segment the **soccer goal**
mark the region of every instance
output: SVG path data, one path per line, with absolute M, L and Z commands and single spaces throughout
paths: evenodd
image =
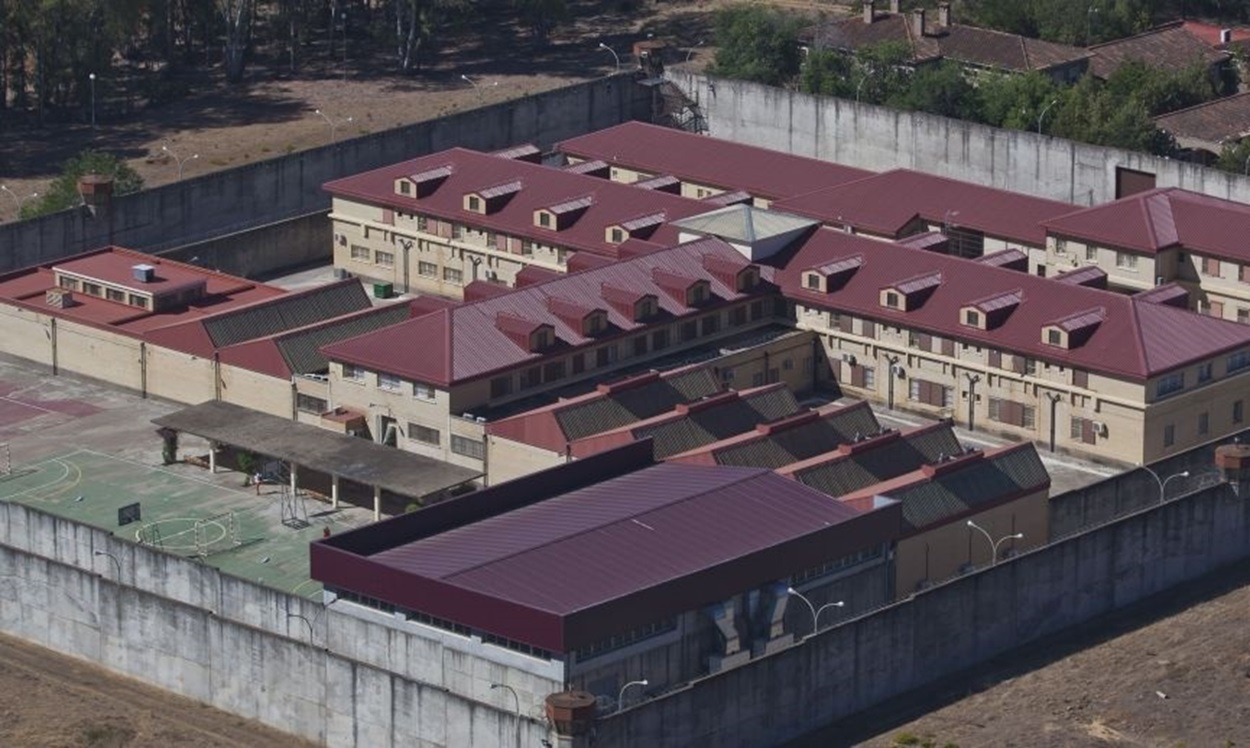
M 234 510 L 213 517 L 197 520 L 194 526 L 194 534 L 197 556 L 205 557 L 231 549 L 241 545 L 238 522 Z

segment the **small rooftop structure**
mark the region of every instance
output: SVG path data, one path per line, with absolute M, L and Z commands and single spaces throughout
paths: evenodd
M 680 232 L 679 236 L 684 240 L 700 237 L 718 237 L 738 249 L 747 259 L 754 261 L 768 257 L 782 250 L 797 237 L 819 225 L 819 221 L 775 211 L 761 209 L 745 204 L 737 204 L 671 222 Z

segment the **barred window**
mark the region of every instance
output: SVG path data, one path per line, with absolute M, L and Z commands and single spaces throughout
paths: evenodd
M 370 260 L 371 256 L 370 250 L 366 247 L 361 245 L 353 244 L 350 247 L 350 256 L 352 260 L 365 261 Z
M 328 411 L 328 405 L 327 400 L 298 392 L 297 399 L 297 409 L 302 412 L 316 414 L 320 414 Z
M 428 445 L 437 446 L 441 446 L 441 435 L 440 430 L 409 422 L 409 435 L 412 440 Z
M 454 434 L 451 437 L 451 451 L 458 455 L 474 458 L 479 460 L 484 459 L 484 446 L 482 441 Z

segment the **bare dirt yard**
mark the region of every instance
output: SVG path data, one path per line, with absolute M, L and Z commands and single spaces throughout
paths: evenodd
M 1179 591 L 1166 593 L 1029 647 L 1027 651 L 1000 658 L 975 671 L 854 717 L 794 746 L 859 745 L 886 748 L 905 745 L 966 748 L 1068 746 L 1129 746 L 1211 748 L 1250 746 L 1250 563 L 1210 576 Z
M 253 722 L 117 675 L 78 660 L 71 659 L 11 637 L 0 635 L 0 726 L 0 745 L 28 748 L 168 748 L 234 748 L 238 746 L 265 746 L 269 748 L 302 748 L 313 744 Z

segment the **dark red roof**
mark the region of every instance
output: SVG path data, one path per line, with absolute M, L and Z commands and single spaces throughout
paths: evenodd
M 1176 188 L 1160 188 L 1139 193 L 1105 204 L 1076 211 L 1044 221 L 1044 226 L 1051 234 L 1084 240 L 1102 245 L 1152 253 L 1175 247 L 1203 253 L 1241 263 L 1250 262 L 1250 205 Z
M 554 150 L 579 158 L 602 161 L 651 174 L 668 175 L 734 192 L 742 191 L 772 200 L 792 196 L 869 176 L 873 172 L 829 162 L 690 133 L 685 131 L 633 121 L 557 143 Z
M 1221 37 L 1222 32 L 1226 30 L 1230 32 L 1231 42 L 1250 41 L 1250 28 L 1240 26 L 1236 27 L 1220 26 L 1193 20 L 1184 20 L 1183 27 L 1186 31 L 1210 46 L 1219 48 L 1223 43 Z
M 523 161 L 512 160 L 460 148 L 453 149 L 325 183 L 324 188 L 334 196 L 408 213 L 419 213 L 566 248 L 617 257 L 618 246 L 607 241 L 605 229 L 645 214 L 663 213 L 669 221 L 708 211 L 706 203 L 659 191 L 639 189 L 632 186 Z M 519 190 L 496 199 L 501 206 L 485 215 L 464 209 L 464 195 L 518 182 Z M 420 198 L 398 194 L 395 189 L 396 179 L 437 170 L 447 176 L 429 183 L 438 185 Z M 536 227 L 533 212 L 578 203 L 580 214 L 563 229 Z M 676 231 L 662 225 L 651 238 L 670 243 L 676 240 Z
M 1121 66 L 1130 61 L 1137 61 L 1147 65 L 1172 70 L 1181 70 L 1196 62 L 1212 65 L 1228 59 L 1228 53 L 1215 49 L 1185 29 L 1182 21 L 1175 21 L 1149 30 L 1143 33 L 1093 46 L 1088 49 L 1094 55 L 1090 63 L 1090 72 L 1099 78 L 1107 79 Z
M 529 476 L 526 505 L 465 520 L 474 507 L 499 503 L 498 495 L 513 491 L 512 482 L 447 503 L 462 519 L 448 524 L 440 513 L 424 511 L 379 524 L 314 545 L 314 576 L 328 585 L 348 589 L 419 612 L 557 652 L 567 652 L 643 623 L 664 619 L 774 581 L 820 563 L 885 543 L 898 531 L 899 508 L 863 514 L 807 487 L 766 470 L 660 464 L 564 493 L 539 488 L 559 481 L 562 472 L 588 469 L 595 457 Z M 335 570 L 337 562 L 350 572 Z
M 1052 362 L 1131 379 L 1143 379 L 1226 352 L 1250 345 L 1250 327 L 1094 288 L 1078 286 L 960 258 L 915 250 L 826 228 L 816 232 L 785 260 L 775 279 L 787 297 L 799 303 L 850 313 L 861 317 Z M 908 313 L 880 306 L 879 290 L 916 274 L 941 272 L 944 281 L 920 307 Z M 1094 308 L 1103 308 L 1106 317 L 1083 345 L 1070 350 L 1042 343 L 1042 326 Z M 960 309 L 989 295 L 1020 289 L 1021 301 L 1011 315 L 991 331 L 961 325 Z M 823 294 L 803 288 L 802 270 L 861 253 L 865 259 L 861 267 L 839 289 Z
M 830 224 L 849 225 L 857 230 L 897 238 L 910 228 L 917 216 L 933 224 L 943 224 L 980 231 L 987 235 L 1039 247 L 1045 245 L 1045 232 L 1039 222 L 1073 211 L 1074 205 L 904 169 L 899 169 L 839 186 L 812 192 L 772 203 L 773 209 L 805 216 Z
M 1171 133 L 1174 137 L 1205 141 L 1216 144 L 1233 143 L 1250 136 L 1250 91 L 1245 91 L 1159 116 L 1153 118 L 1156 126 Z
M 444 386 L 542 359 L 543 353 L 528 351 L 513 343 L 495 323 L 501 314 L 554 326 L 556 337 L 568 346 L 596 345 L 613 338 L 613 333 L 589 338 L 551 312 L 547 299 L 554 296 L 592 308 L 605 308 L 609 324 L 621 335 L 648 326 L 624 315 L 603 297 L 603 286 L 607 285 L 655 295 L 663 314 L 678 317 L 702 313 L 706 305 L 692 309 L 658 287 L 655 272 L 708 280 L 713 297 L 722 301 L 743 299 L 750 295 L 730 287 L 703 267 L 703 256 L 711 253 L 738 263 L 741 268 L 750 264 L 735 249 L 719 239 L 704 239 L 603 267 L 572 274 L 412 320 L 369 334 L 329 346 L 323 350 L 329 357 L 419 381 Z M 771 278 L 771 269 L 764 268 L 763 278 Z

